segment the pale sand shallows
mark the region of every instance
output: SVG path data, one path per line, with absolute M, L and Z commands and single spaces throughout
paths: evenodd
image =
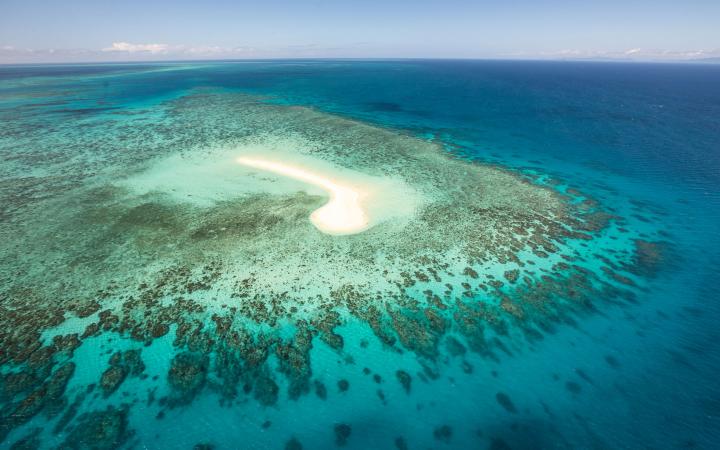
M 386 174 L 371 174 L 346 168 L 305 152 L 305 148 L 314 148 L 312 142 L 295 139 L 272 139 L 265 137 L 261 142 L 252 142 L 230 147 L 222 147 L 202 152 L 174 155 L 156 160 L 144 170 L 118 182 L 119 186 L 139 196 L 162 195 L 166 201 L 187 203 L 199 208 L 211 208 L 226 202 L 259 194 L 280 197 L 304 192 L 312 196 L 327 196 L 329 201 L 320 208 L 307 212 L 311 223 L 322 233 L 334 235 L 356 234 L 370 229 L 382 223 L 385 230 L 402 227 L 415 217 L 417 211 L 425 205 L 427 200 L 424 194 L 407 184 L 401 176 Z
M 364 231 L 371 225 L 366 211 L 363 202 L 369 195 L 359 186 L 348 186 L 298 167 L 263 159 L 247 157 L 239 157 L 236 161 L 242 165 L 288 177 L 320 188 L 327 192 L 330 198 L 326 204 L 312 213 L 310 219 L 314 226 L 324 233 L 333 234 L 354 234 Z

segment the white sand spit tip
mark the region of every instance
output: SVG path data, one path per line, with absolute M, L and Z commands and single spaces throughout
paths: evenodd
M 312 213 L 310 219 L 316 228 L 325 233 L 338 235 L 343 234 L 354 234 L 366 230 L 370 225 L 370 221 L 362 202 L 368 195 L 359 187 L 349 186 L 298 167 L 263 159 L 248 157 L 239 157 L 236 161 L 242 165 L 288 177 L 318 187 L 327 192 L 330 198 L 326 204 Z

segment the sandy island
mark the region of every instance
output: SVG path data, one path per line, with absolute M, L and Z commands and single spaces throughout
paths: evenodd
M 424 195 L 406 183 L 402 177 L 389 173 L 371 174 L 343 167 L 302 152 L 302 146 L 291 141 L 283 140 L 279 142 L 246 145 L 218 149 L 213 152 L 193 155 L 173 155 L 159 160 L 149 168 L 121 182 L 122 186 L 140 195 L 161 192 L 169 199 L 202 207 L 213 207 L 220 202 L 230 202 L 248 195 L 266 194 L 273 196 L 292 195 L 302 190 L 313 196 L 327 196 L 326 203 L 308 213 L 308 220 L 322 233 L 333 235 L 350 235 L 363 232 L 381 224 L 392 228 L 404 226 L 426 202 Z
M 369 228 L 370 222 L 362 201 L 368 194 L 359 187 L 345 185 L 333 180 L 297 167 L 263 159 L 248 157 L 239 157 L 236 161 L 242 165 L 288 177 L 318 187 L 327 192 L 330 198 L 326 204 L 312 213 L 310 219 L 316 228 L 325 233 L 338 235 L 343 234 L 353 234 L 361 232 Z

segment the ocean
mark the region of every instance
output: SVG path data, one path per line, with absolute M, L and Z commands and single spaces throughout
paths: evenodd
M 720 441 L 719 294 L 712 282 L 720 276 L 720 65 L 584 62 L 408 60 L 252 61 L 0 66 L 0 448 L 432 449 L 714 449 Z M 395 182 L 380 189 L 390 203 L 393 188 L 413 212 L 391 214 L 365 232 L 346 236 L 326 235 L 313 227 L 307 216 L 323 203 L 324 193 L 270 174 L 243 172 L 232 163 L 236 155 L 250 151 L 316 167 L 331 167 Z

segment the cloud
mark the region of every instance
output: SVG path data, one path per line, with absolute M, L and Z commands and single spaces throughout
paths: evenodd
M 133 44 L 126 42 L 114 42 L 111 47 L 103 48 L 102 52 L 117 52 L 140 53 L 163 54 L 168 52 L 169 48 L 168 44 L 159 44 L 155 43 L 151 44 Z
M 56 49 L 52 48 L 44 49 L 19 48 L 11 45 L 0 45 L 0 63 L 27 63 L 60 62 L 87 61 L 96 56 L 99 52 L 85 49 Z
M 551 52 L 542 52 L 538 54 L 526 53 L 516 53 L 508 56 L 518 58 L 562 59 L 610 60 L 645 61 L 685 61 L 700 60 L 708 58 L 716 58 L 720 57 L 720 49 L 675 51 L 675 50 L 632 48 L 627 50 L 615 51 L 606 51 L 571 49 L 567 49 Z
M 243 59 L 260 58 L 323 58 L 374 57 L 433 56 L 429 55 L 408 54 L 400 49 L 380 47 L 362 42 L 353 43 L 340 46 L 326 46 L 310 43 L 298 43 L 290 45 L 259 47 L 241 46 L 187 45 L 176 45 L 161 43 L 132 43 L 125 41 L 117 41 L 107 47 L 96 49 L 81 48 L 39 49 L 24 48 L 0 43 L 0 64 L 25 63 L 48 63 L 136 61 L 191 60 Z M 681 51 L 673 50 L 644 49 L 638 47 L 625 50 L 607 51 L 576 49 L 571 48 L 547 52 L 518 52 L 510 54 L 497 54 L 488 56 L 512 59 L 583 60 L 650 61 L 688 61 L 720 58 L 720 48 Z
M 274 56 L 273 49 L 258 49 L 247 46 L 236 46 L 232 47 L 197 45 L 172 45 L 161 43 L 132 43 L 124 41 L 119 41 L 101 49 L 73 48 L 58 49 L 54 48 L 35 49 L 29 48 L 21 48 L 10 45 L 3 45 L 0 41 L 0 64 L 27 63 L 84 62 L 143 61 L 184 60 L 224 59 L 240 59 L 270 57 Z
M 165 55 L 175 57 L 236 57 L 251 54 L 256 50 L 251 47 L 240 46 L 234 47 L 212 46 L 205 46 L 171 45 L 158 43 L 138 44 L 134 44 L 126 42 L 115 42 L 109 47 L 103 48 L 101 52 L 121 53 L 143 55 Z

